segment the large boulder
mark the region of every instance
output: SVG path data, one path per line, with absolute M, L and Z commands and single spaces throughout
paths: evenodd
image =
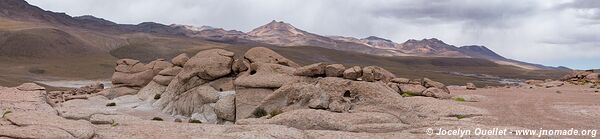
M 189 60 L 189 56 L 188 58 L 187 54 L 183 53 L 173 58 L 171 61 L 175 66 L 183 67 L 183 65 Z
M 162 109 L 162 111 L 170 114 L 177 115 L 190 116 L 195 113 L 201 113 L 205 112 L 203 109 L 203 105 L 214 103 L 218 100 L 217 90 L 208 84 L 210 82 L 226 76 L 231 73 L 231 65 L 232 67 L 234 53 L 221 49 L 212 49 L 199 52 L 188 60 L 183 66 L 183 70 L 173 78 L 162 95 L 160 99 L 156 101 L 153 105 Z
M 251 63 L 269 63 L 278 64 L 291 67 L 299 67 L 301 66 L 292 61 L 267 48 L 263 47 L 255 47 L 250 49 L 244 54 L 244 58 L 250 61 L 248 62 Z
M 440 90 L 447 92 L 445 93 L 450 93 L 449 89 L 442 83 L 435 81 L 432 80 L 427 78 L 423 78 L 421 81 L 421 85 L 427 88 L 435 88 L 442 89 Z
M 182 71 L 177 75 L 183 79 L 188 79 L 193 76 L 197 76 L 205 80 L 213 80 L 229 74 L 231 71 L 231 66 L 233 62 L 233 58 L 234 53 L 232 52 L 221 49 L 213 49 L 209 50 L 201 51 L 187 61 L 184 66 Z
M 160 73 L 159 72 L 161 71 L 168 68 L 173 67 L 173 64 L 164 60 L 165 59 L 157 59 L 159 60 L 152 61 L 149 63 L 145 65 L 147 69 L 151 69 L 154 73 L 155 75 Z
M 362 69 L 362 79 L 365 81 L 371 82 L 378 81 L 382 81 L 387 82 L 393 78 L 395 78 L 395 75 L 392 73 L 380 67 L 376 66 L 367 66 Z
M 325 73 L 327 77 L 342 77 L 344 72 L 346 68 L 345 69 L 344 65 L 340 64 L 330 64 L 332 65 L 327 65 L 325 68 Z
M 448 91 L 445 91 L 445 90 L 433 87 L 429 88 L 427 88 L 427 89 L 423 91 L 422 95 L 429 97 L 431 97 L 443 99 L 447 99 L 451 97 Z
M 170 67 L 160 71 L 158 74 L 158 75 L 169 76 L 175 76 L 183 70 L 183 68 L 176 66 L 172 66 L 174 67 Z
M 399 111 L 405 108 L 398 105 L 392 105 L 402 98 L 399 94 L 382 83 L 364 82 L 332 77 L 326 77 L 324 78 L 320 78 L 314 83 L 296 82 L 298 83 L 289 83 L 269 94 L 260 101 L 255 101 L 260 103 L 257 108 L 259 108 L 269 112 L 277 110 L 288 111 L 296 109 L 323 109 L 335 112 L 366 111 L 376 110 L 391 111 Z
M 132 87 L 136 88 L 140 88 L 144 86 L 151 81 L 152 81 L 152 79 L 155 75 L 153 71 L 151 70 L 146 70 L 136 73 L 135 73 L 115 72 L 112 77 L 112 83 L 116 86 Z
M 169 85 L 169 84 L 172 80 L 175 77 L 173 76 L 168 76 L 160 75 L 156 75 L 153 79 L 153 81 L 161 85 L 165 86 Z
M 235 96 L 231 95 L 227 95 L 229 96 L 224 96 L 217 101 L 215 105 L 215 112 L 217 116 L 218 117 L 225 120 L 230 121 L 235 121 L 235 109 L 236 111 L 235 104 Z
M 401 84 L 409 84 L 410 83 L 410 79 L 404 78 L 394 78 L 389 81 L 391 82 Z
M 343 73 L 343 78 L 347 79 L 356 80 L 361 77 L 363 72 L 362 70 L 363 69 L 358 66 L 353 66 L 355 67 L 352 67 L 348 69 L 346 69 Z
M 292 75 L 295 69 L 294 68 L 278 64 L 266 63 L 252 63 L 249 70 L 245 72 L 240 74 L 238 78 L 235 79 L 235 85 L 237 86 L 259 88 L 277 88 L 288 82 L 291 82 L 296 80 L 300 80 L 302 77 Z
M 255 117 L 252 113 L 261 104 L 262 100 L 274 92 L 274 90 L 273 89 L 263 88 L 252 88 L 236 87 L 235 99 L 236 119 L 236 120 L 241 119 L 249 118 L 251 117 Z
M 301 67 L 296 69 L 293 75 L 300 76 L 316 77 L 320 77 L 325 76 L 325 69 L 327 65 L 328 64 L 320 63 L 316 63 L 314 64 L 313 64 Z

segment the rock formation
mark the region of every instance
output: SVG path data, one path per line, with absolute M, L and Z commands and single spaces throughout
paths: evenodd
M 445 84 L 425 78 L 417 80 L 398 78 L 390 72 L 380 67 L 372 66 L 346 68 L 340 64 L 319 63 L 302 66 L 266 48 L 257 47 L 249 50 L 239 59 L 235 59 L 235 53 L 221 49 L 204 50 L 189 58 L 184 53 L 174 58 L 169 62 L 160 59 L 145 65 L 136 60 L 126 59 L 118 60 L 113 77 L 114 88 L 99 91 L 100 86 L 90 86 L 72 91 L 76 94 L 89 95 L 80 99 L 62 99 L 60 105 L 49 105 L 46 101 L 51 100 L 55 101 L 56 95 L 45 93 L 44 88 L 33 84 L 27 84 L 14 88 L 0 88 L 0 106 L 4 109 L 9 107 L 15 110 L 15 114 L 9 114 L 6 121 L 0 121 L 0 128 L 15 132 L 7 133 L 0 133 L 1 136 L 24 138 L 129 138 L 142 136 L 146 134 L 161 135 L 147 137 L 193 138 L 198 137 L 214 138 L 227 137 L 240 138 L 251 137 L 297 138 L 350 137 L 364 137 L 368 136 L 387 138 L 394 136 L 387 134 L 377 134 L 383 132 L 389 132 L 406 136 L 416 136 L 408 132 L 395 132 L 412 128 L 417 129 L 436 121 L 457 116 L 472 117 L 484 114 L 484 110 L 457 104 L 451 100 L 441 100 L 452 97 Z M 3 98 L 27 100 L 27 104 L 13 103 Z M 33 130 L 48 133 L 43 135 L 22 133 Z M 444 121 L 458 125 L 455 121 Z M 355 133 L 351 132 L 364 132 L 369 134 Z M 48 118 L 52 121 L 41 121 Z M 208 124 L 224 124 L 219 126 Z

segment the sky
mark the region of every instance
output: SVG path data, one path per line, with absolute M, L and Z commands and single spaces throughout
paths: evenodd
M 401 43 L 409 39 L 437 38 L 449 44 L 457 46 L 470 45 L 483 45 L 505 57 L 517 60 L 551 66 L 565 66 L 578 69 L 600 68 L 600 0 L 26 0 L 30 3 L 43 9 L 59 12 L 64 12 L 72 16 L 91 15 L 122 24 L 136 24 L 149 21 L 165 24 L 181 24 L 199 26 L 205 25 L 246 32 L 274 20 L 287 22 L 302 30 L 323 35 L 336 35 L 363 38 L 370 36 L 377 36 Z

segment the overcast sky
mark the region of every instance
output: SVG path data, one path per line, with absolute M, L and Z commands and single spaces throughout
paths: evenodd
M 484 45 L 507 58 L 553 66 L 564 66 L 581 69 L 600 68 L 600 0 L 236 0 L 75 0 L 26 0 L 32 4 L 47 10 L 66 13 L 73 16 L 92 15 L 119 23 L 136 24 L 142 22 L 151 21 L 166 24 L 184 24 L 198 26 L 206 25 L 247 32 L 272 20 L 284 21 L 304 30 L 323 35 L 338 35 L 362 38 L 370 36 L 377 36 L 399 42 L 403 42 L 409 39 L 437 38 L 455 46 L 470 45 Z

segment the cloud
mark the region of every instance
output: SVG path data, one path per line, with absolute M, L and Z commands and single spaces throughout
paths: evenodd
M 324 35 L 341 35 L 361 38 L 369 36 L 377 36 L 398 42 L 402 42 L 409 39 L 436 38 L 457 46 L 475 44 L 485 46 L 508 58 L 554 66 L 566 66 L 576 68 L 600 68 L 600 60 L 589 59 L 600 59 L 600 1 L 595 0 L 436 0 L 274 0 L 119 0 L 28 0 L 27 1 L 44 9 L 63 12 L 73 15 L 92 15 L 120 23 L 135 24 L 150 21 L 166 24 L 185 24 L 198 26 L 206 25 L 244 31 L 248 31 L 274 20 L 281 20 L 307 31 Z

